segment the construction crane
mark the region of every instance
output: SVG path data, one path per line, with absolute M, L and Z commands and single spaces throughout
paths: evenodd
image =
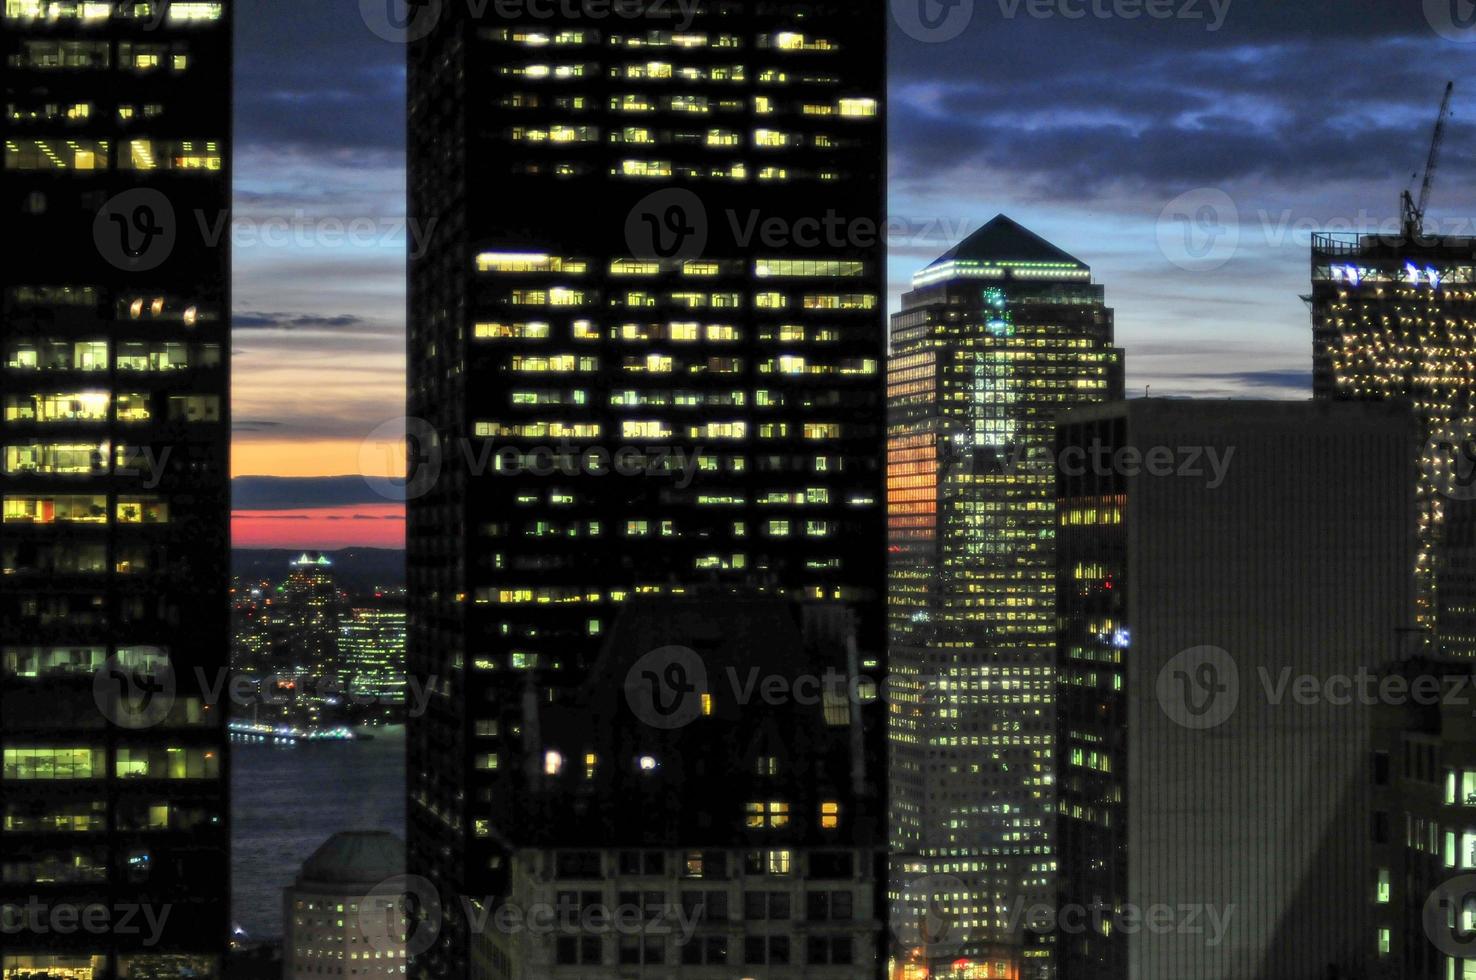
M 1450 112 L 1450 105 L 1454 81 L 1447 81 L 1433 134 L 1418 198 L 1414 198 L 1410 189 L 1403 190 L 1401 205 L 1403 234 L 1406 242 L 1423 237 L 1423 223 L 1433 178 L 1436 170 Z M 1418 172 L 1412 176 L 1411 189 L 1415 178 L 1419 177 Z

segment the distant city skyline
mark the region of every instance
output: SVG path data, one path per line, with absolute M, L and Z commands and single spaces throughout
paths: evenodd
M 1022 6 L 1004 31 L 1000 3 L 978 3 L 967 31 L 948 45 L 924 43 L 892 27 L 892 216 L 924 227 L 894 242 L 889 262 L 892 311 L 912 274 L 1001 210 L 1083 258 L 1115 292 L 1123 344 L 1136 354 L 1127 385 L 1136 393 L 1293 397 L 1309 395 L 1308 321 L 1303 303 L 1308 230 L 1396 220 L 1399 191 L 1422 162 L 1442 86 L 1476 61 L 1476 45 L 1440 37 L 1415 5 L 1359 3 L 1336 18 L 1309 5 L 1236 0 L 1213 32 L 1211 18 L 1170 21 L 1027 16 Z M 363 26 L 356 4 L 290 4 L 250 0 L 238 31 L 239 95 L 236 279 L 236 474 L 335 475 L 357 471 L 360 441 L 378 424 L 401 415 L 399 386 L 404 367 L 403 255 L 428 229 L 404 229 L 403 51 Z M 1196 189 L 1219 189 L 1237 206 L 1240 248 L 1220 269 L 1180 269 L 1159 250 L 1159 218 L 1171 200 Z M 1443 170 L 1433 196 L 1432 217 L 1447 233 L 1476 206 L 1476 193 L 1459 179 L 1476 154 L 1476 131 L 1465 120 L 1471 94 L 1458 88 Z M 1144 31 L 1153 34 L 1153 56 L 1137 53 Z M 1355 66 L 1379 62 L 1379 75 Z
M 1032 17 L 1029 6 L 979 2 L 955 43 L 922 43 L 892 24 L 890 214 L 921 231 L 893 238 L 889 259 L 890 312 L 915 271 L 1001 211 L 1088 262 L 1114 295 L 1119 341 L 1131 354 L 1126 389 L 1135 394 L 1297 398 L 1310 396 L 1310 323 L 1303 303 L 1309 232 L 1396 222 L 1400 189 L 1421 165 L 1444 81 L 1456 77 L 1455 112 L 1431 206 L 1433 226 L 1453 234 L 1476 206 L 1476 193 L 1462 177 L 1476 155 L 1476 130 L 1465 119 L 1475 93 L 1461 89 L 1462 67 L 1476 62 L 1476 30 L 1436 32 L 1416 4 L 1347 3 L 1336 17 L 1314 7 L 1234 0 L 1218 23 L 1208 4 L 1196 19 Z M 254 0 L 244 8 L 237 40 L 239 111 L 236 186 L 235 474 L 317 478 L 358 472 L 362 441 L 376 426 L 399 417 L 404 363 L 403 254 L 427 232 L 404 222 L 403 50 L 365 27 L 354 3 L 299 4 Z M 238 547 L 398 545 L 401 507 L 321 498 L 319 486 L 305 483 L 297 506 L 236 516 Z M 1207 259 L 1195 261 L 1177 242 L 1206 203 L 1219 211 L 1217 222 L 1187 229 Z M 1378 74 L 1353 69 L 1372 59 Z

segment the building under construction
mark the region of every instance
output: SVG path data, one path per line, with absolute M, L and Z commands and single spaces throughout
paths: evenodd
M 1419 190 L 1403 193 L 1401 227 L 1397 234 L 1314 234 L 1311 249 L 1314 397 L 1320 399 L 1370 400 L 1401 399 L 1411 402 L 1422 424 L 1421 476 L 1417 499 L 1419 536 L 1417 626 L 1430 635 L 1441 629 L 1438 597 L 1442 531 L 1451 502 L 1476 498 L 1476 257 L 1476 238 L 1440 235 L 1426 230 L 1424 216 L 1449 114 L 1452 85 L 1447 85 Z

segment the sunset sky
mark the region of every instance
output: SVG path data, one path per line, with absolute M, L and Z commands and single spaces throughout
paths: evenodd
M 1129 388 L 1136 394 L 1306 398 L 1309 389 L 1308 230 L 1394 227 L 1400 190 L 1423 164 L 1443 82 L 1456 79 L 1455 111 L 1426 227 L 1452 234 L 1476 234 L 1476 192 L 1470 179 L 1476 144 L 1476 26 L 1462 29 L 1451 16 L 1464 0 L 1216 0 L 1173 0 L 1174 19 L 1149 19 L 1137 0 L 961 0 L 971 19 L 959 37 L 927 44 L 894 27 L 890 67 L 891 215 L 915 229 L 891 242 L 892 306 L 913 271 L 1001 211 L 1089 263 L 1116 311 L 1119 343 L 1126 347 Z M 426 232 L 404 217 L 404 49 L 367 29 L 357 0 L 243 0 L 236 16 L 234 475 L 286 478 L 237 482 L 237 547 L 401 546 L 402 510 L 361 480 L 323 480 L 383 468 L 389 456 L 380 429 L 403 414 L 405 251 Z

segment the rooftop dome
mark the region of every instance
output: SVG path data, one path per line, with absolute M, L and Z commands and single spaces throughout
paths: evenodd
M 318 848 L 304 864 L 298 880 L 303 882 L 374 885 L 390 877 L 405 873 L 405 850 L 403 842 L 393 834 L 385 831 L 347 831 L 336 834 Z

